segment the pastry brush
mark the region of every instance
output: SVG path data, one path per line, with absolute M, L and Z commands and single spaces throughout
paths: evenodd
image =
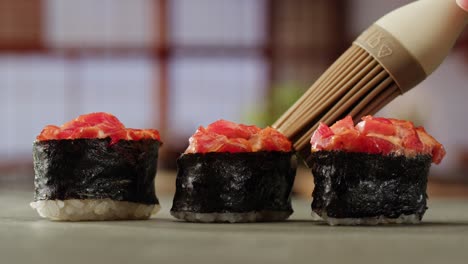
M 373 114 L 398 96 L 403 94 L 421 82 L 439 66 L 452 48 L 468 21 L 468 13 L 459 7 L 454 0 L 419 0 L 395 10 L 381 18 L 372 25 L 355 40 L 350 48 L 335 61 L 303 95 L 300 99 L 281 116 L 272 126 L 287 136 L 293 143 L 294 148 L 303 159 L 307 162 L 310 152 L 310 137 L 321 121 L 329 125 L 350 114 L 356 122 L 364 115 Z

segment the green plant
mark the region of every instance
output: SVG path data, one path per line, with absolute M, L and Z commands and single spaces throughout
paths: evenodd
M 251 123 L 263 127 L 271 125 L 284 113 L 286 112 L 288 108 L 294 104 L 300 97 L 304 93 L 304 89 L 301 88 L 300 87 L 291 83 L 289 84 L 283 84 L 274 86 L 271 92 L 267 97 L 264 102 L 252 107 L 246 112 L 245 119 L 247 123 Z

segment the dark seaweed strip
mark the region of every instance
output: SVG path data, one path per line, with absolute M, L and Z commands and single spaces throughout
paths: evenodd
M 422 217 L 426 209 L 426 197 L 427 177 L 431 163 L 431 157 L 427 155 L 419 155 L 413 158 L 407 158 L 403 156 L 386 156 L 375 154 L 342 152 L 338 151 L 320 151 L 312 154 L 311 161 L 315 184 L 313 195 L 312 210 L 320 215 L 326 210 L 328 217 L 341 218 L 357 218 L 378 216 L 382 215 L 389 218 L 395 218 L 402 214 L 416 214 Z
M 178 160 L 178 171 L 176 183 L 176 192 L 171 211 L 180 211 L 200 213 L 224 213 L 228 212 L 235 213 L 266 210 L 292 212 L 291 200 L 290 196 L 296 170 L 296 165 L 291 152 L 251 152 L 247 153 L 222 153 L 184 154 Z
M 68 199 L 101 199 L 108 198 L 119 201 L 125 201 L 149 204 L 159 204 L 154 189 L 154 183 L 157 167 L 158 152 L 160 141 L 149 139 L 134 141 L 122 140 L 110 146 L 110 138 L 100 139 L 49 140 L 35 142 L 33 146 L 33 154 L 35 174 L 35 200 Z

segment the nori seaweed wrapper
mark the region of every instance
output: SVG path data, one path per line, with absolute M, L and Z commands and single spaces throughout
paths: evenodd
M 76 139 L 36 141 L 33 145 L 33 153 L 35 176 L 35 201 L 41 200 L 92 199 L 103 199 L 108 198 L 118 201 L 125 201 L 146 204 L 159 204 L 155 192 L 154 183 L 157 167 L 158 153 L 160 142 L 152 139 L 134 140 L 121 140 L 114 144 L 110 145 L 110 138 L 102 139 Z
M 312 210 L 319 215 L 326 211 L 327 217 L 340 218 L 358 218 L 382 216 L 389 218 L 396 218 L 402 215 L 417 214 L 421 219 L 427 208 L 426 203 L 427 196 L 426 191 L 428 174 L 432 158 L 428 155 L 420 155 L 410 158 L 392 155 L 386 156 L 377 154 L 342 152 L 344 151 L 318 151 L 311 155 L 312 173 L 314 177 L 315 187 L 313 194 Z
M 207 213 L 240 213 L 256 211 L 272 211 L 293 212 L 291 204 L 291 193 L 296 171 L 296 162 L 292 152 L 273 152 L 217 153 L 206 153 L 184 154 L 177 160 L 178 172 L 176 182 L 176 191 L 171 211 L 180 212 Z

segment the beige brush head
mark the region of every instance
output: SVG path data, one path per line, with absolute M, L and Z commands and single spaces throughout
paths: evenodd
M 321 121 L 329 125 L 350 114 L 356 122 L 364 115 L 374 114 L 393 99 L 409 90 L 421 82 L 439 66 L 447 55 L 468 21 L 468 13 L 457 6 L 455 0 L 420 0 L 391 12 L 383 17 L 366 30 L 340 58 L 328 68 L 322 76 L 306 91 L 304 95 L 272 125 L 291 140 L 296 151 L 307 161 L 310 154 L 310 137 Z

